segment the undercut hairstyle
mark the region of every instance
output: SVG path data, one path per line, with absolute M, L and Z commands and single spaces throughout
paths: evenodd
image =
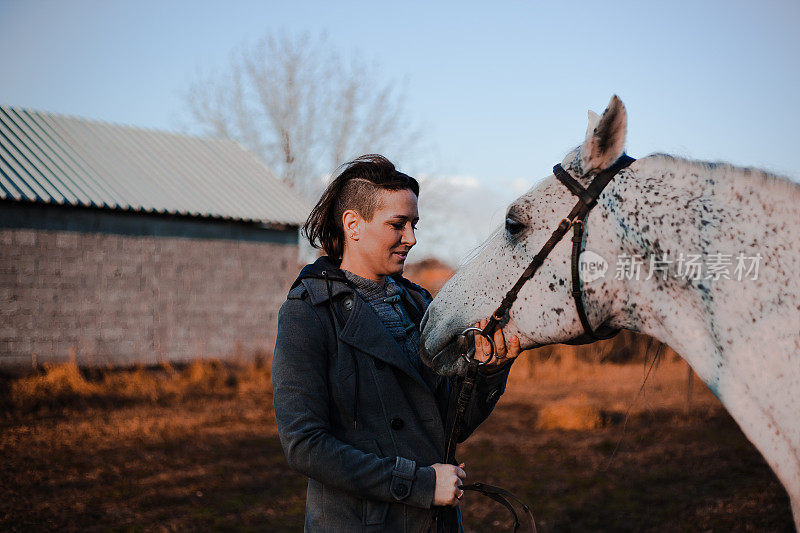
M 351 209 L 356 211 L 365 221 L 371 221 L 375 212 L 379 207 L 380 194 L 382 190 L 396 191 L 409 189 L 419 197 L 419 184 L 414 178 L 396 170 L 395 166 L 386 157 L 376 154 L 361 156 L 341 166 L 339 174 L 332 180 L 311 212 L 303 227 L 303 231 L 313 247 L 322 249 L 336 264 L 341 263 L 345 240 L 342 218 L 344 212 Z

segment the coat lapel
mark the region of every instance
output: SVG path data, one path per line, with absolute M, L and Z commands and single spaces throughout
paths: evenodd
M 410 362 L 399 345 L 388 332 L 383 323 L 370 305 L 356 294 L 352 311 L 346 323 L 339 336 L 342 341 L 357 349 L 367 353 L 376 358 L 401 370 L 427 389 L 428 385 L 417 370 Z

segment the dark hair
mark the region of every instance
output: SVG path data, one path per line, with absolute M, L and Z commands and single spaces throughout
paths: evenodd
M 322 248 L 332 261 L 337 263 L 341 261 L 344 249 L 344 229 L 342 225 L 342 215 L 347 210 L 352 209 L 369 222 L 378 206 L 380 190 L 410 190 L 419 197 L 419 184 L 414 178 L 396 170 L 395 166 L 383 156 L 375 154 L 361 156 L 341 166 L 341 172 L 332 180 L 311 212 L 303 227 L 303 231 L 314 248 Z

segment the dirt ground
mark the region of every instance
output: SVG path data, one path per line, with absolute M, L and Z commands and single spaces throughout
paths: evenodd
M 540 531 L 792 531 L 792 522 L 787 495 L 762 458 L 709 391 L 695 380 L 690 407 L 686 405 L 687 375 L 683 361 L 664 361 L 654 370 L 641 394 L 637 393 L 647 369 L 643 364 L 587 364 L 565 360 L 516 371 L 503 398 L 489 420 L 459 449 L 459 458 L 466 463 L 470 480 L 502 485 L 530 502 Z M 4 406 L 0 415 L 0 529 L 12 531 L 52 530 L 77 531 L 161 531 L 214 530 L 302 531 L 305 479 L 287 468 L 276 433 L 268 382 L 225 379 L 222 386 L 187 394 L 123 396 L 110 401 L 94 396 L 53 405 Z M 505 509 L 480 496 L 469 494 L 461 502 L 467 531 L 511 530 Z

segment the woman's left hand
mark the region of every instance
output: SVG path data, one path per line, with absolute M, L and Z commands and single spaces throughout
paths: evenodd
M 496 328 L 493 337 L 496 353 L 499 360 L 494 363 L 516 358 L 520 353 L 520 343 L 519 339 L 516 335 L 512 335 L 507 346 L 505 341 L 503 332 L 501 328 Z M 474 336 L 475 342 L 475 351 L 476 357 L 480 359 L 483 353 L 484 360 L 491 352 L 491 347 L 488 341 L 481 335 L 477 334 Z M 488 323 L 488 319 L 483 319 L 475 326 L 481 329 L 485 328 Z

